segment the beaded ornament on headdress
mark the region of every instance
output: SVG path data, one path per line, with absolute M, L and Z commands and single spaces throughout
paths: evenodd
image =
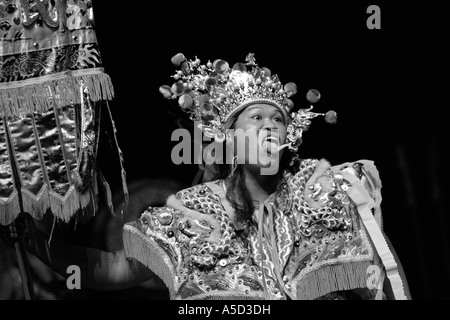
M 254 54 L 249 53 L 245 59 L 246 63 L 236 63 L 231 69 L 226 61 L 217 58 L 212 64 L 209 60 L 206 65 L 202 65 L 197 57 L 193 60 L 188 60 L 180 53 L 172 57 L 171 61 L 176 67 L 180 67 L 172 77 L 177 81 L 172 86 L 164 85 L 159 88 L 164 97 L 170 99 L 177 99 L 181 109 L 189 115 L 191 120 L 202 122 L 199 126 L 206 136 L 213 138 L 218 142 L 223 142 L 227 137 L 225 132 L 231 124 L 235 115 L 249 105 L 256 103 L 266 103 L 276 106 L 283 114 L 287 122 L 287 138 L 289 142 L 279 148 L 288 147 L 295 152 L 302 141 L 302 133 L 308 129 L 312 119 L 318 116 L 325 116 L 325 120 L 329 123 L 335 123 L 337 119 L 335 111 L 329 111 L 325 114 L 312 112 L 313 106 L 307 109 L 300 109 L 296 112 L 292 112 L 294 104 L 290 98 L 297 93 L 297 85 L 292 82 L 282 85 L 277 75 L 272 75 L 268 68 L 257 66 Z M 312 104 L 316 103 L 320 98 L 320 93 L 315 89 L 307 91 L 307 100 Z

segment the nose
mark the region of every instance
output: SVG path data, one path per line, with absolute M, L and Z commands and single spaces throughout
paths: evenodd
M 267 118 L 264 118 L 264 121 L 262 125 L 262 129 L 270 130 L 271 129 L 277 129 L 277 126 L 275 125 L 275 121 L 269 117 L 265 117 Z
M 273 119 L 268 118 L 270 119 L 265 119 L 263 125 L 262 123 L 261 131 L 265 131 L 266 132 L 265 135 L 267 136 L 271 136 L 278 137 L 279 131 L 278 133 L 278 128 L 275 123 L 276 122 L 271 120 Z

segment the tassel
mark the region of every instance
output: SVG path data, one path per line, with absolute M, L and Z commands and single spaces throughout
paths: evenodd
M 0 225 L 2 225 L 6 226 L 12 223 L 18 216 L 20 212 L 20 207 L 18 193 L 17 189 L 14 189 L 9 198 L 5 201 L 0 200 Z
M 112 195 L 110 187 L 101 170 L 98 170 L 98 174 L 100 178 L 106 198 L 108 209 L 109 207 L 110 213 L 114 216 L 115 216 L 113 203 L 112 200 Z
M 95 203 L 95 199 L 93 199 L 91 193 L 88 191 L 87 191 L 83 193 L 78 193 L 79 201 L 80 205 L 80 209 L 84 209 L 88 207 L 88 206 L 93 200 Z
M 94 217 L 97 210 L 97 202 L 98 200 L 96 194 L 94 194 L 94 190 L 90 187 L 83 193 L 77 192 L 78 201 L 79 205 L 79 209 L 80 209 L 75 217 L 75 223 L 80 223 L 85 225 L 89 222 L 92 217 Z
M 93 170 L 93 177 L 92 182 L 90 188 L 90 192 L 92 201 L 91 202 L 93 206 L 93 207 L 94 216 L 97 211 L 98 211 L 98 200 L 99 202 L 98 195 L 98 185 L 97 174 L 97 170 Z
M 123 154 L 118 144 L 117 135 L 117 131 L 115 125 L 109 106 L 109 105 L 106 101 L 106 109 L 107 109 L 110 122 L 112 129 L 111 135 L 114 140 L 114 146 L 116 149 L 117 153 L 119 157 L 119 162 L 121 170 L 122 187 L 124 195 L 124 200 L 121 212 L 122 216 L 122 220 L 123 218 L 123 213 L 126 208 L 127 208 L 129 201 L 129 196 L 126 177 L 126 173 L 124 167 L 124 159 Z M 111 141 L 110 142 L 112 145 Z
M 126 173 L 123 167 L 123 164 L 121 164 L 121 171 L 122 185 L 124 196 L 124 203 L 122 211 L 122 215 L 123 214 L 123 210 L 128 206 L 129 200 L 129 196 L 127 184 L 126 179 Z

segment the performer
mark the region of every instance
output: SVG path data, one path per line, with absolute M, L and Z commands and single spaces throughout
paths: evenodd
M 313 118 L 323 115 L 328 123 L 336 122 L 336 112 L 330 111 L 326 114 L 312 112 L 312 106 L 307 109 L 295 109 L 291 98 L 298 90 L 294 83 L 282 84 L 277 76 L 257 64 L 253 54 L 248 55 L 244 63 L 236 63 L 232 68 L 222 59 L 202 65 L 199 59 L 189 60 L 181 53 L 172 57 L 172 63 L 180 68 L 173 77 L 176 81 L 172 86 L 161 86 L 160 91 L 166 98 L 177 99 L 181 107 L 207 136 L 215 140 L 204 151 L 203 182 L 181 191 L 169 197 L 164 207 L 148 207 L 138 221 L 125 225 L 123 235 L 126 256 L 140 261 L 164 281 L 173 299 L 407 299 L 410 294 L 398 260 L 382 230 L 380 179 L 373 161 L 363 160 L 332 166 L 326 160 L 300 159 L 297 152 L 304 133 L 309 127 Z M 321 99 L 318 90 L 310 90 L 307 97 L 312 104 Z M 238 132 L 248 133 L 248 142 L 240 145 Z

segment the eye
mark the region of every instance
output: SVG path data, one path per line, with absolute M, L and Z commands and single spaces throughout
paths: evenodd
M 283 123 L 283 118 L 280 116 L 276 116 L 275 118 L 274 116 L 274 121 Z
M 257 120 L 261 120 L 263 118 L 259 115 L 254 115 L 250 118 Z

